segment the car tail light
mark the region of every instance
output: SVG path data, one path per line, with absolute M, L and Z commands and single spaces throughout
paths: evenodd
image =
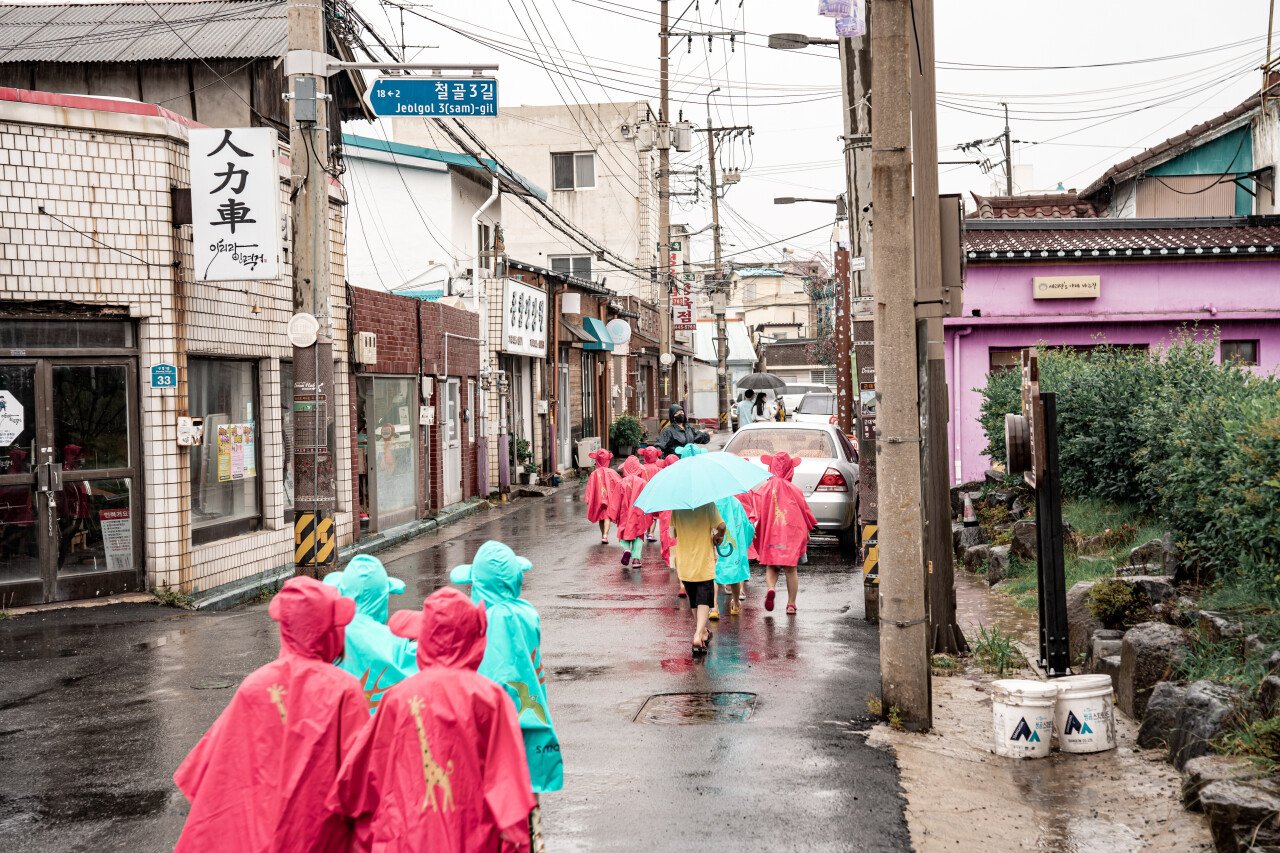
M 837 419 L 834 415 L 829 417 L 829 424 L 834 425 L 837 423 Z
M 834 468 L 829 467 L 823 475 L 818 484 L 815 490 L 821 492 L 848 492 L 848 486 L 843 474 Z

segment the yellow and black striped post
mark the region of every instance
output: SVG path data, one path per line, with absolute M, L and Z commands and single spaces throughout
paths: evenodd
M 878 525 L 874 523 L 868 523 L 863 525 L 863 536 L 864 550 L 863 561 L 864 583 L 864 615 L 867 622 L 878 622 L 878 602 L 879 580 L 878 549 Z
M 333 516 L 315 513 L 298 513 L 295 520 L 295 564 L 296 574 L 303 574 L 315 577 L 322 577 L 334 568 L 336 561 L 336 540 Z

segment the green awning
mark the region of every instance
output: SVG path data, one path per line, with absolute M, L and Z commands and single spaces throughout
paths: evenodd
M 585 331 L 595 340 L 584 344 L 584 350 L 612 351 L 615 349 L 615 343 L 607 329 L 605 323 L 597 318 L 587 316 L 583 318 Z

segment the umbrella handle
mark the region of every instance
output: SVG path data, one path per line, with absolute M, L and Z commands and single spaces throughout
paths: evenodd
M 719 546 L 715 546 L 717 555 L 722 558 L 728 558 L 734 553 L 734 545 L 731 543 L 726 543 L 728 550 L 726 551 L 722 551 Z

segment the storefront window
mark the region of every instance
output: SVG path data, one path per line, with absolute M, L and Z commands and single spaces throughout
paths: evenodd
M 253 362 L 195 358 L 188 360 L 189 410 L 192 417 L 204 418 L 204 444 L 191 449 L 192 503 L 192 539 L 195 545 L 259 529 L 261 517 L 258 474 L 260 467 L 260 434 L 256 413 L 258 394 L 257 368 Z
M 362 416 L 368 438 L 366 466 L 372 498 L 371 513 L 376 529 L 381 530 L 413 520 L 417 514 L 417 441 L 416 426 L 417 404 L 415 380 L 407 378 L 378 378 L 362 381 Z M 453 405 L 456 419 L 456 390 Z

